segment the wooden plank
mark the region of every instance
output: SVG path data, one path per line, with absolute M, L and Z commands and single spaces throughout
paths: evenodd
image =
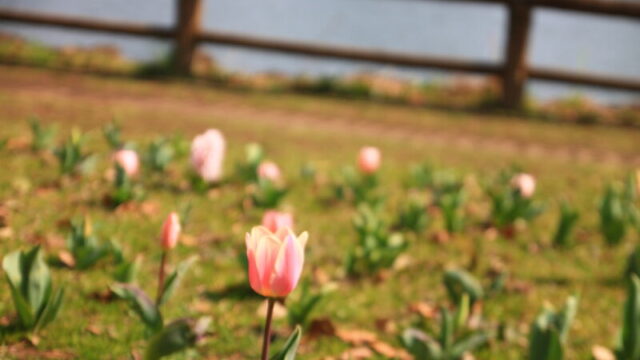
M 121 34 L 128 35 L 144 36 L 164 39 L 173 37 L 174 31 L 170 28 L 148 25 L 108 21 L 95 18 L 78 18 L 60 15 L 55 15 L 31 13 L 24 12 L 5 9 L 0 9 L 0 20 L 10 22 L 25 23 L 42 26 L 53 26 L 72 29 L 78 29 Z
M 631 79 L 618 77 L 598 75 L 554 69 L 542 68 L 530 68 L 528 73 L 530 78 L 543 80 L 586 85 L 603 88 L 616 89 L 640 92 L 640 79 Z
M 508 34 L 505 58 L 505 66 L 502 80 L 503 102 L 505 106 L 512 108 L 516 108 L 522 105 L 522 101 L 524 92 L 524 87 L 527 77 L 527 50 L 531 16 L 531 8 L 525 0 L 521 0 L 512 3 L 509 7 Z
M 175 35 L 176 33 L 174 52 L 174 65 L 176 72 L 184 75 L 190 74 L 191 70 L 193 57 L 196 45 L 196 38 L 197 34 L 200 30 L 202 4 L 201 0 L 176 0 L 177 9 L 176 10 L 177 17 Z
M 341 46 L 310 44 L 295 41 L 279 40 L 267 38 L 208 31 L 198 35 L 198 41 L 235 46 L 260 49 L 286 53 L 354 60 L 421 68 L 429 68 L 487 74 L 499 75 L 502 70 L 500 64 L 443 57 L 436 57 L 414 54 L 407 54 L 395 53 L 377 50 L 361 49 Z
M 585 12 L 597 15 L 604 15 L 625 17 L 635 20 L 640 20 L 640 2 L 632 0 L 618 1 L 620 0 L 531 0 L 531 5 L 537 7 L 543 7 L 562 10 L 572 11 Z

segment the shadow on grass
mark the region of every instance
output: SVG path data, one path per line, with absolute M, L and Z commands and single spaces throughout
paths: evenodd
M 254 292 L 248 284 L 243 282 L 244 283 L 240 283 L 228 286 L 223 289 L 215 291 L 205 291 L 203 294 L 204 297 L 211 301 L 218 301 L 223 299 L 244 300 L 258 299 L 261 298 L 259 295 Z

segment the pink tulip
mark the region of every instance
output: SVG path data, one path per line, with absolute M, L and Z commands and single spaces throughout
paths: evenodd
M 161 237 L 161 245 L 165 250 L 169 250 L 175 247 L 177 244 L 181 230 L 181 226 L 178 214 L 175 212 L 171 212 L 168 216 L 163 224 L 162 228 Z
M 192 142 L 191 147 L 191 161 L 194 168 L 199 175 L 207 182 L 214 182 L 219 180 L 222 174 L 222 169 L 226 146 L 225 138 L 219 130 L 213 129 L 209 129 L 204 133 L 195 137 Z
M 517 189 L 522 196 L 526 198 L 530 197 L 534 194 L 536 185 L 536 181 L 533 175 L 525 173 L 521 173 L 514 176 L 512 180 L 512 186 Z
M 259 178 L 274 181 L 278 181 L 281 177 L 281 173 L 279 167 L 274 162 L 268 161 L 263 161 L 259 166 L 257 170 Z
M 293 218 L 292 214 L 286 212 L 282 212 L 271 210 L 264 212 L 262 220 L 262 225 L 271 231 L 275 233 L 278 229 L 283 228 L 293 228 Z
M 361 149 L 359 153 L 358 160 L 358 166 L 361 172 L 367 174 L 371 174 L 375 173 L 378 169 L 380 165 L 381 161 L 381 153 L 379 149 L 375 147 L 368 146 Z
M 304 258 L 304 250 L 309 234 L 305 232 L 297 236 L 288 228 L 281 228 L 275 233 L 262 226 L 256 226 L 245 236 L 249 269 L 249 278 L 252 289 L 262 296 L 273 298 L 281 298 L 286 296 L 296 287 L 303 268 Z
M 120 166 L 128 176 L 134 176 L 138 173 L 140 164 L 139 159 L 137 153 L 133 150 L 126 149 L 122 149 L 115 152 L 113 158 L 116 164 Z

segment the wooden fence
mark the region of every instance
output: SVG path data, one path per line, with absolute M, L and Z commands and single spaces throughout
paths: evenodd
M 313 44 L 245 35 L 203 30 L 201 26 L 202 0 L 177 0 L 176 22 L 174 27 L 163 27 L 85 18 L 78 18 L 59 15 L 29 13 L 0 8 L 0 20 L 5 21 L 85 30 L 174 40 L 174 64 L 176 71 L 182 74 L 189 74 L 195 48 L 200 43 L 213 43 L 288 53 L 355 60 L 420 68 L 426 68 L 475 73 L 500 77 L 502 81 L 504 106 L 517 107 L 522 104 L 524 86 L 528 78 L 634 91 L 640 91 L 640 79 L 620 78 L 554 69 L 531 67 L 527 66 L 527 50 L 533 10 L 537 8 L 555 9 L 616 17 L 635 22 L 640 20 L 640 2 L 632 2 L 625 0 L 457 0 L 502 5 L 508 9 L 507 42 L 502 63 L 496 63 L 413 54 L 399 53 L 340 46 Z M 440 1 L 436 0 L 413 0 L 418 1 Z

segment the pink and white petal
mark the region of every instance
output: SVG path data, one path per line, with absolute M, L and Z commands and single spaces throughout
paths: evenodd
M 286 296 L 296 287 L 302 271 L 304 258 L 301 255 L 300 249 L 294 236 L 288 236 L 278 255 L 275 266 L 274 276 L 271 280 L 271 291 L 278 296 Z

